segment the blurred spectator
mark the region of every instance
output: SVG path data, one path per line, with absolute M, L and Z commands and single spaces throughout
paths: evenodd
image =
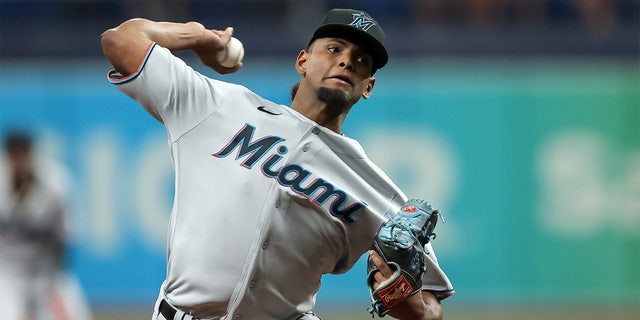
M 290 39 L 304 41 L 307 36 L 298 26 L 304 21 L 318 19 L 321 12 L 331 7 L 358 7 L 375 14 L 387 30 L 398 30 L 407 38 L 396 42 L 391 39 L 389 45 L 398 52 L 478 55 L 489 54 L 536 54 L 637 56 L 640 1 L 636 0 L 304 0 L 29 0 L 0 0 L 0 56 L 12 58 L 95 56 L 100 55 L 101 49 L 94 36 L 104 31 L 104 27 L 132 17 L 178 21 L 198 20 L 211 27 L 221 28 L 236 22 L 237 33 L 250 48 L 245 48 L 257 55 L 288 55 L 293 49 L 288 44 Z
M 169 21 L 179 21 L 186 22 L 190 20 L 190 5 L 191 1 L 179 0 L 120 0 L 120 4 L 122 5 L 125 14 L 128 18 L 139 17 L 156 20 Z
M 588 29 L 589 31 L 597 33 L 605 33 L 611 31 L 617 23 L 617 18 L 615 13 L 613 0 L 575 0 L 576 8 L 582 22 Z
M 560 25 L 575 24 L 578 29 L 580 22 L 590 29 L 610 30 L 616 23 L 616 8 L 624 6 L 626 0 L 473 0 L 409 0 L 411 4 L 411 13 L 418 24 L 439 25 L 464 25 L 472 27 L 504 27 L 508 25 L 525 26 L 537 25 L 542 26 L 547 24 Z
M 0 287 L 0 318 L 8 320 L 57 320 L 88 319 L 88 309 L 84 303 L 77 284 L 64 271 L 66 236 L 66 198 L 59 183 L 48 180 L 45 173 L 37 170 L 35 166 L 32 137 L 27 133 L 15 131 L 6 135 L 3 142 L 5 166 L 0 167 Z M 73 301 L 69 301 L 69 296 L 73 297 Z
M 472 25 L 476 27 L 486 27 L 496 25 L 496 22 L 500 23 L 505 21 L 506 11 L 506 5 L 508 4 L 508 0 L 466 0 L 458 2 L 462 5 L 465 12 L 466 20 Z
M 299 26 L 304 25 L 310 21 L 318 21 L 323 13 L 329 8 L 325 0 L 309 0 L 305 1 L 293 0 L 286 0 L 285 13 L 285 17 L 287 25 L 287 29 L 291 31 L 294 37 L 301 40 L 309 37 L 308 31 L 298 27 Z

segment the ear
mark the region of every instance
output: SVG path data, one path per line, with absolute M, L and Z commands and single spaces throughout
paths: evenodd
M 296 64 L 295 65 L 297 72 L 301 75 L 305 75 L 306 73 L 307 63 L 309 55 L 307 51 L 305 50 L 301 50 L 296 60 Z
M 369 81 L 366 88 L 362 95 L 362 96 L 364 99 L 368 99 L 371 95 L 373 88 L 375 84 L 375 77 L 370 77 Z

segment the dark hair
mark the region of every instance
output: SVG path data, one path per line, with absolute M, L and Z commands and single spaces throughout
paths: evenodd
M 300 83 L 299 82 L 294 85 L 293 86 L 291 89 L 291 100 L 293 101 L 297 93 Z
M 30 134 L 25 131 L 12 131 L 6 134 L 3 140 L 3 145 L 5 150 L 28 149 L 32 146 L 32 138 Z

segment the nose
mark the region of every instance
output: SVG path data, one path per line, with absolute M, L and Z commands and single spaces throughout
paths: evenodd
M 340 67 L 345 68 L 352 71 L 354 64 L 350 54 L 345 54 L 341 56 L 339 64 Z

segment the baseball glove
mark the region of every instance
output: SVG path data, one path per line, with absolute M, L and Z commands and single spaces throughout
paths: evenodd
M 389 310 L 417 292 L 421 291 L 422 283 L 422 276 L 425 271 L 424 250 L 426 244 L 436 236 L 433 232 L 440 214 L 428 202 L 417 199 L 411 199 L 405 203 L 397 214 L 379 228 L 375 236 L 372 248 L 384 259 L 394 272 L 392 276 L 375 289 L 372 286 L 375 280 L 373 275 L 378 270 L 369 257 L 367 282 L 371 295 L 371 307 L 369 311 L 372 315 L 376 314 L 380 317 L 386 316 Z

